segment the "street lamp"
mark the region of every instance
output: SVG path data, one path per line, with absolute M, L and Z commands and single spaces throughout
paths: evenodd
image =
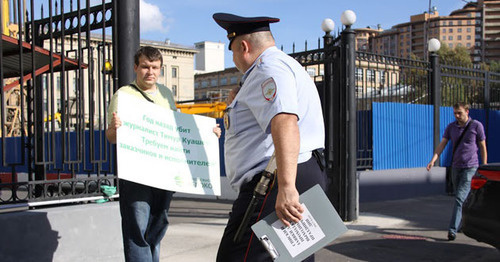
M 441 45 L 439 40 L 435 38 L 433 38 L 428 41 L 428 51 L 432 53 L 437 52 L 439 50 Z
M 345 10 L 341 15 L 341 21 L 344 26 L 349 27 L 356 22 L 356 14 L 351 10 Z
M 439 145 L 440 141 L 440 118 L 441 96 L 440 76 L 439 63 L 439 58 L 437 52 L 440 48 L 441 45 L 439 39 L 433 38 L 428 41 L 428 46 L 430 66 L 430 81 L 431 99 L 433 107 L 433 144 L 435 149 Z
M 335 24 L 333 20 L 329 18 L 327 18 L 323 20 L 321 27 L 323 31 L 327 34 L 334 30 L 334 28 Z

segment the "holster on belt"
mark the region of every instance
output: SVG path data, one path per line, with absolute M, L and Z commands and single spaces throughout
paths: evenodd
M 321 149 L 316 149 L 312 151 L 312 156 L 315 157 L 322 171 L 324 171 L 326 168 L 326 161 L 324 153 L 324 150 L 320 148 Z

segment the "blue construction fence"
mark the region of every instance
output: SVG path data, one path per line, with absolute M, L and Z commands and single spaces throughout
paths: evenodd
M 91 131 L 87 130 L 79 134 L 76 132 L 54 132 L 54 134 L 45 134 L 45 146 L 46 144 L 45 157 L 47 162 L 53 162 L 53 164 L 46 165 L 46 173 L 66 173 L 95 174 L 97 169 L 102 173 L 114 173 L 112 168 L 113 156 L 112 149 L 109 143 L 107 143 L 104 130 L 99 130 Z M 23 137 L 9 137 L 5 139 L 5 165 L 0 165 L 0 173 L 5 173 L 14 171 L 16 173 L 28 173 L 28 153 L 22 142 Z M 62 143 L 63 135 L 66 142 L 66 146 L 63 150 Z M 4 152 L 0 149 L 0 159 L 4 158 Z M 77 144 L 84 144 L 86 147 L 78 147 Z M 63 157 L 66 164 L 61 164 Z M 0 140 L 0 147 L 2 145 Z
M 388 103 L 373 103 L 373 170 L 409 168 L 425 167 L 430 160 L 434 152 L 433 143 L 433 105 L 406 104 L 386 102 Z M 500 111 L 489 110 L 489 120 L 486 124 L 486 111 L 483 109 L 471 109 L 469 113 L 470 117 L 481 122 L 485 128 L 489 163 L 500 162 L 500 137 L 495 134 L 500 134 Z M 447 125 L 455 120 L 452 107 L 440 107 L 440 136 L 441 138 Z M 452 149 L 451 143 L 448 143 L 440 158 L 440 162 L 441 166 L 450 166 Z
M 46 159 L 54 158 L 54 163 L 60 163 L 64 153 L 65 162 L 72 162 L 72 164 L 52 164 L 47 166 L 46 173 L 66 173 L 91 174 L 98 170 L 102 173 L 114 174 L 113 165 L 113 154 L 111 145 L 107 142 L 104 130 L 100 130 L 90 131 L 86 130 L 81 138 L 78 137 L 76 132 L 68 132 L 64 134 L 60 132 L 55 132 L 53 137 L 47 133 L 45 137 L 46 145 L 49 146 L 54 142 L 55 146 L 53 152 L 49 150 L 46 151 Z M 5 139 L 5 153 L 0 149 L 0 161 L 5 157 L 5 165 L 0 163 L 0 173 L 28 173 L 28 160 L 27 151 L 23 145 L 22 141 L 23 137 L 9 137 Z M 225 176 L 224 159 L 223 153 L 224 151 L 224 143 L 219 143 L 219 153 L 221 169 L 221 176 Z M 223 131 L 221 141 L 223 141 L 224 130 L 223 119 L 216 119 L 217 124 L 219 124 Z M 63 137 L 65 135 L 66 143 L 70 145 L 63 151 L 61 146 Z M 86 147 L 79 147 L 75 145 L 81 143 Z M 83 152 L 78 152 L 79 148 L 83 148 Z M 2 148 L 2 142 L 0 139 L 0 148 Z M 91 144 L 93 144 L 93 148 L 89 148 Z M 94 132 L 91 138 L 91 132 Z

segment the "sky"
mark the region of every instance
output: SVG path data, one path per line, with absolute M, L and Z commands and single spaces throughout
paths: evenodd
M 355 12 L 357 20 L 352 27 L 356 28 L 375 27 L 380 24 L 383 29 L 389 29 L 394 25 L 409 22 L 411 15 L 420 14 L 429 9 L 429 0 L 354 0 L 344 1 L 322 0 L 197 0 L 140 0 L 140 6 L 141 19 L 140 23 L 141 37 L 144 40 L 164 41 L 168 39 L 173 43 L 193 47 L 195 43 L 204 41 L 221 42 L 226 43 L 225 62 L 225 68 L 233 67 L 232 54 L 227 48 L 228 41 L 226 37 L 226 32 L 213 21 L 212 15 L 217 12 L 231 13 L 242 16 L 268 16 L 280 18 L 280 22 L 271 25 L 271 29 L 276 40 L 276 45 L 288 53 L 292 52 L 293 43 L 295 43 L 296 51 L 303 51 L 307 40 L 309 49 L 318 48 L 318 39 L 325 35 L 321 28 L 322 21 L 326 18 L 333 19 L 336 28 L 341 29 L 340 17 L 343 11 L 350 10 Z M 431 6 L 436 6 L 440 15 L 449 15 L 451 11 L 462 8 L 466 4 L 466 0 L 431 0 Z M 99 3 L 103 0 L 91 0 L 91 6 Z

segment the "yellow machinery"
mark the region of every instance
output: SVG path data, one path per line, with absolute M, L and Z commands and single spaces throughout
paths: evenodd
M 225 102 L 214 102 L 210 103 L 188 104 L 178 104 L 176 105 L 179 110 L 183 113 L 192 114 L 198 114 L 207 116 L 215 118 L 222 118 L 225 110 L 227 106 Z
M 2 33 L 6 35 L 9 35 L 9 4 L 8 0 L 2 0 L 2 19 L 1 23 L 2 23 L 3 32 Z

